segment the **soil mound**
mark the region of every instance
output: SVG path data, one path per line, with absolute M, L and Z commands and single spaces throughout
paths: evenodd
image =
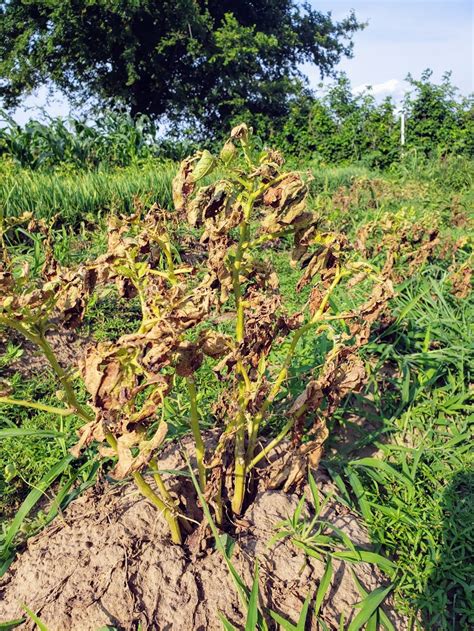
M 107 625 L 126 631 L 136 630 L 141 625 L 142 631 L 180 631 L 184 629 L 211 631 L 223 629 L 217 613 L 222 612 L 238 629 L 244 626 L 244 613 L 224 560 L 211 544 L 176 546 L 169 541 L 162 520 L 154 507 L 141 497 L 133 485 L 102 482 L 102 488 L 91 489 L 70 505 L 64 514 L 39 535 L 29 540 L 26 548 L 0 582 L 0 621 L 22 617 L 22 602 L 35 612 L 51 631 L 95 631 Z M 293 513 L 299 497 L 275 490 L 259 493 L 235 528 L 232 561 L 247 585 L 251 585 L 255 559 L 259 562 L 261 603 L 296 623 L 306 594 L 316 591 L 324 570 L 324 562 L 307 557 L 286 539 L 268 547 L 277 523 Z M 344 562 L 335 560 L 332 583 L 320 614 L 330 629 L 339 629 L 340 614 L 344 614 L 346 623 L 355 615 L 353 606 L 361 600 L 349 568 Z M 345 508 L 333 502 L 326 509 L 325 518 L 344 530 L 355 543 L 369 546 L 367 536 L 355 517 Z M 386 582 L 376 568 L 362 563 L 352 567 L 367 590 L 372 590 Z M 164 470 L 183 465 L 178 448 L 172 446 L 159 461 Z M 388 604 L 386 611 L 398 630 L 406 629 L 405 625 Z M 329 481 L 320 474 L 318 480 L 319 487 L 327 487 Z M 190 482 L 185 480 L 175 492 L 192 496 L 182 487 Z M 34 624 L 29 621 L 20 628 L 33 630 Z M 318 629 L 315 620 L 309 628 Z

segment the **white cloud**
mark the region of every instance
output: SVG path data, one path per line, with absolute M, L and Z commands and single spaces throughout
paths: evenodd
M 371 85 L 370 84 L 360 85 L 354 88 L 353 89 L 353 93 L 357 94 L 369 89 L 375 96 L 382 95 L 394 94 L 399 93 L 402 89 L 402 82 L 397 79 L 390 79 L 384 82 Z

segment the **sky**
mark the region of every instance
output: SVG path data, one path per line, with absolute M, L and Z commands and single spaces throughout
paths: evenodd
M 433 80 L 439 82 L 445 71 L 452 71 L 452 82 L 466 95 L 474 91 L 474 32 L 473 13 L 474 1 L 467 0 L 309 0 L 312 6 L 323 12 L 331 11 L 334 19 L 340 20 L 353 9 L 360 21 L 367 21 L 368 25 L 364 31 L 356 33 L 354 37 L 354 59 L 343 59 L 336 69 L 347 74 L 355 91 L 359 91 L 370 84 L 376 97 L 381 98 L 390 95 L 396 100 L 401 99 L 408 85 L 403 81 L 409 72 L 417 79 L 425 68 L 433 69 Z M 47 103 L 47 90 L 43 88 L 25 100 L 21 107 L 16 110 L 14 117 L 21 125 L 31 117 L 38 117 L 38 108 L 42 107 L 52 116 L 69 114 L 68 102 L 59 95 Z M 303 69 L 308 76 L 312 86 L 316 88 L 320 81 L 318 69 L 306 64 Z
M 368 27 L 354 35 L 354 59 L 344 59 L 338 66 L 338 70 L 346 72 L 355 91 L 371 84 L 375 96 L 383 97 L 391 94 L 397 101 L 408 87 L 404 80 L 409 72 L 417 79 L 426 68 L 433 69 L 433 80 L 439 82 L 445 71 L 452 71 L 452 81 L 464 96 L 474 91 L 474 52 L 473 47 L 474 35 L 473 12 L 474 2 L 470 0 L 374 0 L 368 1 L 348 0 L 311 0 L 310 5 L 322 11 L 331 11 L 334 19 L 340 20 L 353 9 L 360 21 L 368 22 Z M 320 79 L 316 68 L 305 67 L 312 85 L 316 86 Z

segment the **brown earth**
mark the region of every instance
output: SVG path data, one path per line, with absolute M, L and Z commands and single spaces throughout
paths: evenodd
M 31 377 L 39 374 L 49 366 L 47 361 L 42 353 L 35 344 L 24 338 L 21 334 L 10 329 L 0 335 L 0 355 L 4 352 L 8 340 L 20 346 L 23 351 L 22 355 L 2 371 L 6 374 L 10 374 L 18 372 L 25 377 Z M 65 369 L 77 366 L 79 360 L 83 354 L 85 346 L 88 340 L 73 331 L 68 331 L 61 326 L 56 329 L 49 331 L 46 337 L 53 350 L 58 361 L 61 365 Z
M 244 625 L 243 609 L 223 558 L 207 539 L 208 546 L 185 545 L 181 547 L 170 544 L 163 522 L 155 508 L 140 496 L 133 485 L 103 482 L 71 504 L 64 514 L 39 535 L 29 540 L 25 549 L 0 582 L 0 621 L 23 616 L 21 602 L 38 614 L 50 631 L 95 631 L 107 624 L 126 631 L 139 629 L 165 631 L 188 629 L 203 631 L 223 629 L 218 617 L 220 611 L 239 629 Z M 293 513 L 299 498 L 277 490 L 259 492 L 231 535 L 236 541 L 231 560 L 247 585 L 251 585 L 255 558 L 259 561 L 261 603 L 296 623 L 306 594 L 316 591 L 324 570 L 324 562 L 308 557 L 286 539 L 268 547 L 277 523 Z M 334 559 L 332 583 L 321 612 L 321 617 L 331 629 L 339 629 L 339 617 L 344 614 L 345 624 L 355 615 L 354 606 L 361 598 L 346 563 Z M 345 531 L 354 542 L 370 549 L 368 537 L 355 515 L 331 499 L 322 517 Z M 387 582 L 377 568 L 363 563 L 351 566 L 368 592 Z M 160 459 L 162 469 L 176 469 L 185 465 L 178 448 L 171 444 Z M 198 509 L 188 479 L 182 477 L 170 482 L 170 486 L 177 495 L 186 497 L 191 508 Z M 407 628 L 403 619 L 397 616 L 390 601 L 384 608 L 398 631 Z M 317 477 L 318 486 L 325 495 L 332 491 L 328 478 L 320 472 Z M 34 624 L 29 621 L 19 628 L 33 630 Z M 309 626 L 312 631 L 319 628 L 314 619 Z

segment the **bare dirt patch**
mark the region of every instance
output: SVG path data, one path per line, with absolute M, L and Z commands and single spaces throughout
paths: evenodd
M 13 330 L 9 330 L 6 334 L 0 334 L 0 355 L 5 349 L 8 340 L 20 346 L 24 353 L 1 372 L 7 374 L 18 372 L 25 377 L 31 377 L 37 375 L 42 371 L 49 368 L 48 362 L 37 346 Z M 58 361 L 63 368 L 67 369 L 73 366 L 77 366 L 79 360 L 82 356 L 88 339 L 77 334 L 76 332 L 67 330 L 62 327 L 58 327 L 53 330 L 49 331 L 47 335 L 47 340 L 51 346 Z
M 139 622 L 143 631 L 192 629 L 202 631 L 222 629 L 217 612 L 222 612 L 240 629 L 244 622 L 244 613 L 223 558 L 212 546 L 175 546 L 168 540 L 164 524 L 154 507 L 141 497 L 133 485 L 104 483 L 90 490 L 70 505 L 65 514 L 39 535 L 29 540 L 26 548 L 0 582 L 0 620 L 14 619 L 24 614 L 19 603 L 24 603 L 38 614 L 51 631 L 95 631 L 107 624 L 126 631 L 137 630 Z M 293 513 L 299 497 L 275 490 L 258 493 L 233 534 L 236 542 L 231 560 L 247 584 L 251 584 L 255 559 L 259 560 L 261 604 L 296 622 L 306 594 L 317 589 L 324 570 L 324 562 L 307 557 L 288 541 L 281 541 L 269 548 L 268 543 L 275 532 L 275 524 Z M 331 629 L 337 629 L 341 612 L 349 620 L 360 597 L 348 566 L 343 562 L 335 560 L 333 581 L 322 610 L 322 617 Z M 333 501 L 326 509 L 324 518 L 345 531 L 355 543 L 369 547 L 367 534 L 351 512 Z M 387 582 L 375 567 L 360 563 L 353 567 L 364 586 L 370 591 Z M 170 446 L 160 462 L 163 469 L 184 466 L 176 446 Z M 195 502 L 186 479 L 173 490 Z M 388 603 L 386 610 L 398 630 L 407 628 Z M 327 492 L 330 487 L 329 480 L 319 473 L 317 484 Z M 21 628 L 32 629 L 34 624 L 27 621 Z M 316 621 L 309 628 L 317 630 Z

